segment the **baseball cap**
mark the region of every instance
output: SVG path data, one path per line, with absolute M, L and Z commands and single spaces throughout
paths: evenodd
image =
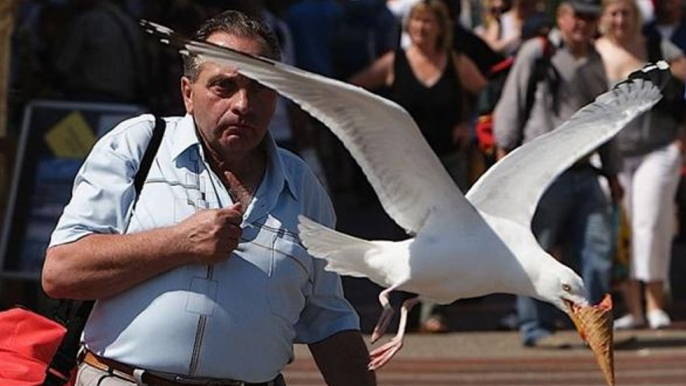
M 600 0 L 569 0 L 565 2 L 573 8 L 575 12 L 583 14 L 587 14 L 598 15 L 600 14 L 602 9 L 601 5 Z

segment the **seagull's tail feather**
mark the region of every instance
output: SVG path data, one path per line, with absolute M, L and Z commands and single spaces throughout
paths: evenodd
M 315 257 L 325 259 L 327 263 L 326 270 L 332 271 L 342 275 L 358 277 L 367 277 L 379 284 L 377 280 L 382 280 L 374 268 L 370 263 L 370 259 L 378 247 L 372 242 L 347 235 L 321 225 L 303 216 L 299 216 L 299 223 L 298 227 L 301 239 L 308 252 Z

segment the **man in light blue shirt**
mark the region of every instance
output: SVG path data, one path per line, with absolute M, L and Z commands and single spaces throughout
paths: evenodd
M 360 334 L 358 318 L 343 295 L 339 277 L 323 270 L 323 261 L 310 257 L 300 243 L 296 232 L 297 214 L 302 214 L 332 227 L 335 220 L 332 205 L 313 173 L 295 155 L 277 148 L 267 130 L 276 102 L 276 93 L 238 74 L 234 69 L 193 58 L 185 58 L 182 88 L 187 116 L 166 119 L 166 132 L 134 211 L 133 180 L 153 131 L 154 117 L 146 115 L 122 122 L 95 145 L 75 180 L 73 195 L 53 234 L 43 270 L 43 288 L 53 298 L 98 299 L 82 336 L 86 352 L 77 385 L 108 378 L 120 385 L 204 385 L 284 385 L 280 372 L 293 358 L 293 342 L 307 343 L 328 385 L 375 385 L 374 374 L 367 370 L 368 353 Z M 257 55 L 278 59 L 278 46 L 264 24 L 229 10 L 210 19 L 200 29 L 195 38 Z

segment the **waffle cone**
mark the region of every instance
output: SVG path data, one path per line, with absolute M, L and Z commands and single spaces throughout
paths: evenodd
M 612 310 L 612 300 L 608 293 L 601 303 L 595 306 L 579 307 L 573 306 L 570 315 L 581 337 L 590 347 L 594 354 L 608 385 L 612 386 L 615 384 L 614 373 L 613 323 Z

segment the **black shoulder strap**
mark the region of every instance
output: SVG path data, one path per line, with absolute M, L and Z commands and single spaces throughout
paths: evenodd
M 542 56 L 536 59 L 529 81 L 527 85 L 524 114 L 522 121 L 524 125 L 527 123 L 530 117 L 535 100 L 535 94 L 538 82 L 545 80 L 550 80 L 551 91 L 553 92 L 553 96 L 555 99 L 557 92 L 557 81 L 556 76 L 551 77 L 554 79 L 549 79 L 548 71 L 556 72 L 555 68 L 552 66 L 551 59 L 555 51 L 555 48 L 548 38 L 544 36 L 535 38 L 540 40 L 543 47 L 543 52 Z
M 166 126 L 166 122 L 160 117 L 155 116 L 155 124 L 151 138 L 140 164 L 139 169 L 134 179 L 134 185 L 137 197 L 139 196 L 153 161 L 156 155 L 162 140 Z
M 91 300 L 82 301 L 74 314 L 70 315 L 75 300 L 67 300 L 58 308 L 58 313 L 64 313 L 60 315 L 56 315 L 56 319 L 65 325 L 67 329 L 66 334 L 46 370 L 46 376 L 42 386 L 63 386 L 69 379 L 71 370 L 76 366 L 77 355 L 80 344 L 80 337 L 95 301 Z M 139 169 L 134 178 L 134 186 L 136 194 L 134 206 L 138 200 L 149 171 L 161 143 L 167 123 L 162 118 L 155 116 L 155 124 L 152 136 L 141 161 Z

